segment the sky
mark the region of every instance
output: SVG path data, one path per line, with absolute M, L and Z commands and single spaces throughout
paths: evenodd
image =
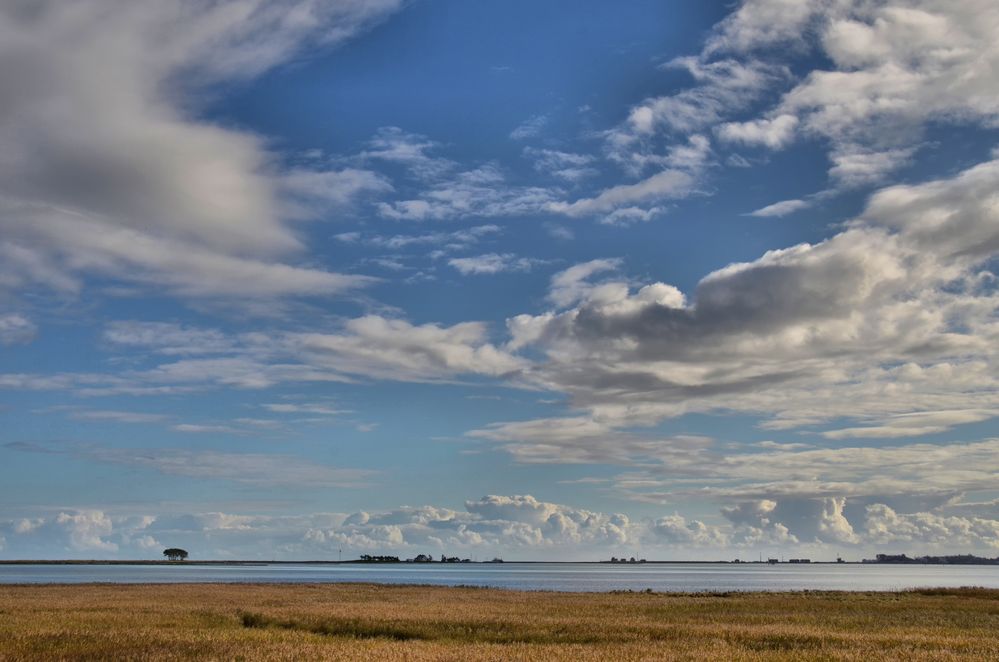
M 621 556 L 682 560 L 798 556 L 857 560 L 881 553 L 999 555 L 999 9 L 993 0 L 506 1 L 410 0 L 0 0 L 0 558 L 157 558 L 165 547 L 183 547 L 196 559 L 331 559 L 376 554 L 590 560 Z

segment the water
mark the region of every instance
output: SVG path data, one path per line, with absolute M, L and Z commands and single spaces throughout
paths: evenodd
M 979 586 L 999 589 L 999 566 L 866 565 L 854 564 L 703 564 L 695 563 L 624 565 L 556 563 L 446 564 L 319 564 L 199 565 L 191 563 L 171 565 L 0 565 L 0 583 L 87 583 L 273 582 L 288 583 L 365 582 L 393 584 L 469 585 L 528 590 L 577 591 L 646 590 L 684 592 L 723 591 L 845 590 L 897 590 L 910 588 Z

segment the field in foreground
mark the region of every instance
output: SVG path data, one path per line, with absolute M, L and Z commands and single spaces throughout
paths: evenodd
M 751 593 L 679 595 L 635 593 L 601 594 L 541 593 L 465 588 L 333 584 L 317 585 L 105 585 L 0 586 L 0 660 L 43 659 L 176 659 L 600 660 L 693 659 L 759 660 L 840 659 L 858 660 L 921 659 L 999 659 L 999 590 L 968 589 L 915 591 L 899 593 Z

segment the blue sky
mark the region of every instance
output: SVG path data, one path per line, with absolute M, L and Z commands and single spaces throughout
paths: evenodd
M 0 177 L 0 558 L 155 557 L 166 546 L 182 546 L 199 558 L 332 558 L 335 553 L 451 553 L 486 558 L 729 558 L 781 552 L 823 558 L 948 551 L 996 554 L 999 538 L 996 254 L 999 248 L 999 9 L 984 0 L 466 3 L 455 0 L 223 0 L 215 3 L 85 1 L 4 4 L 0 11 Z

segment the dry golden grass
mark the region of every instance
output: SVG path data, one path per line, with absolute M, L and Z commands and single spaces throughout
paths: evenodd
M 199 660 L 271 659 L 276 660 L 639 660 L 682 659 L 770 660 L 892 660 L 999 659 L 999 591 L 972 589 L 892 593 L 737 593 L 722 595 L 536 593 L 465 588 L 355 585 L 192 585 L 157 585 L 0 586 L 0 660 L 72 659 Z

